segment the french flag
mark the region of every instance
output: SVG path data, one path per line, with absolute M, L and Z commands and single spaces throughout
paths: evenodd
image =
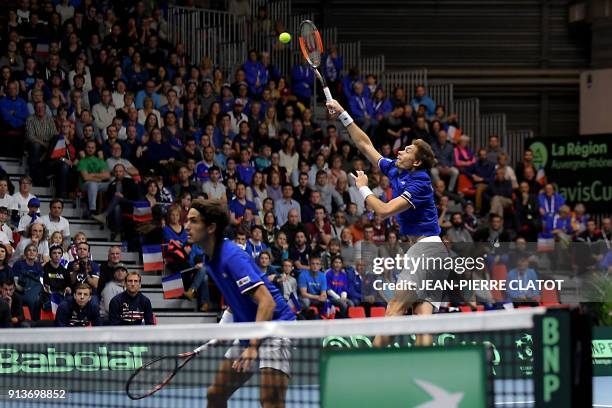
M 61 295 L 57 293 L 51 293 L 50 299 L 52 312 L 55 317 L 56 313 L 56 312 L 62 300 L 63 300 Z
M 152 210 L 150 205 L 148 201 L 133 201 L 133 220 L 136 222 L 145 222 L 152 221 Z
M 300 310 L 301 309 L 299 300 L 298 299 L 295 294 L 295 293 L 291 292 L 287 301 L 287 303 L 290 308 L 293 312 L 297 314 Z
M 144 271 L 153 271 L 162 270 L 164 265 L 163 263 L 162 250 L 161 245 L 142 245 Z
M 180 297 L 185 292 L 181 273 L 178 272 L 171 275 L 162 278 L 162 282 L 163 294 L 164 299 L 171 299 Z
M 58 159 L 66 156 L 67 149 L 64 137 L 62 134 L 60 134 L 53 150 L 52 151 L 50 158 L 53 159 Z

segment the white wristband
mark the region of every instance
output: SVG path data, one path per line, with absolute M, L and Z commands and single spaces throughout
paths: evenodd
M 359 188 L 359 191 L 365 201 L 369 195 L 373 195 L 374 194 L 371 189 L 367 186 L 363 186 Z
M 345 112 L 340 113 L 338 117 L 339 121 L 340 120 L 344 127 L 347 127 L 354 122 L 352 118 L 350 116 L 347 111 L 343 111 Z

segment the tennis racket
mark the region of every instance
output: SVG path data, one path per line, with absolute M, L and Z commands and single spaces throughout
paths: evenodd
M 309 20 L 303 20 L 300 25 L 300 31 L 299 42 L 301 51 L 306 61 L 314 71 L 315 75 L 321 84 L 326 100 L 330 102 L 333 98 L 324 78 L 319 71 L 318 68 L 321 62 L 321 57 L 324 50 L 322 40 L 319 31 L 313 22 Z
M 198 355 L 210 347 L 218 343 L 218 340 L 213 339 L 197 348 L 192 351 L 174 355 L 164 356 L 150 361 L 139 368 L 131 375 L 126 384 L 126 392 L 129 398 L 133 400 L 139 400 L 150 396 L 154 394 L 170 383 L 177 373 Z

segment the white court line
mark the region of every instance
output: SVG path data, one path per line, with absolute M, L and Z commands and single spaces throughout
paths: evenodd
M 530 400 L 532 401 L 518 401 L 500 402 L 495 402 L 495 405 L 502 405 L 500 406 L 509 405 L 530 404 L 535 404 L 535 400 Z
M 612 408 L 612 405 L 595 404 L 593 404 L 593 407 L 596 408 Z

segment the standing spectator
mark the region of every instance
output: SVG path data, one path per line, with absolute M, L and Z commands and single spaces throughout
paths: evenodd
M 105 323 L 108 323 L 110 303 L 113 298 L 125 291 L 125 281 L 128 271 L 126 266 L 122 263 L 119 263 L 113 266 L 113 279 L 107 283 L 101 293 L 100 310 L 100 316 Z
M 324 305 L 327 300 L 327 281 L 324 273 L 320 270 L 321 266 L 321 260 L 317 257 L 311 257 L 309 269 L 303 270 L 300 273 L 298 283 L 300 294 L 300 298 L 303 309 L 308 309 L 311 307 L 316 307 L 320 315 Z
M 449 177 L 448 188 L 450 192 L 454 191 L 459 174 L 459 170 L 454 165 L 454 149 L 451 143 L 448 142 L 446 131 L 442 130 L 438 133 L 437 140 L 432 145 L 432 149 L 434 153 L 437 163 L 431 170 L 434 181 L 440 177 Z
M 285 224 L 288 218 L 289 210 L 295 209 L 298 213 L 298 217 L 300 221 L 302 220 L 301 215 L 301 209 L 299 203 L 293 199 L 293 186 L 288 183 L 283 185 L 282 193 L 283 191 L 282 199 L 275 202 L 275 213 L 276 219 L 279 225 Z
M 38 321 L 40 318 L 40 308 L 41 310 L 40 298 L 43 288 L 42 284 L 43 272 L 43 268 L 41 264 L 38 260 L 38 249 L 36 244 L 30 244 L 26 246 L 24 253 L 24 258 L 16 262 L 13 267 L 13 271 L 16 281 L 18 291 L 22 293 L 24 304 L 29 307 L 33 321 Z
M 140 292 L 141 286 L 141 275 L 137 272 L 128 272 L 125 281 L 125 291 L 114 297 L 109 304 L 109 323 L 112 325 L 151 325 L 155 324 L 151 302 L 145 295 Z
M 23 149 L 23 136 L 25 128 L 26 120 L 28 116 L 27 104 L 18 94 L 18 82 L 12 81 L 6 86 L 6 96 L 0 99 L 0 112 L 4 129 L 8 132 L 3 134 L 3 143 L 7 148 L 7 154 L 13 157 L 21 157 Z
M 102 324 L 100 317 L 98 304 L 92 301 L 92 287 L 85 283 L 79 283 L 75 288 L 74 295 L 65 299 L 58 307 L 55 319 L 55 326 L 60 327 L 74 327 L 101 326 Z
M 293 66 L 291 75 L 292 93 L 297 97 L 298 101 L 306 106 L 310 106 L 310 99 L 313 95 L 314 75 L 313 70 L 304 62 L 301 64 L 297 64 Z
M 57 131 L 53 117 L 47 114 L 45 110 L 46 105 L 42 101 L 36 103 L 34 107 L 35 113 L 26 120 L 26 137 L 29 148 L 28 166 L 34 181 L 37 185 L 42 185 L 46 184 L 46 180 L 44 176 L 44 167 L 41 162 L 42 158 L 49 152 L 50 142 L 57 133 Z
M 88 209 L 87 216 L 96 213 L 97 207 L 97 198 L 98 192 L 105 192 L 108 188 L 111 176 L 104 160 L 96 156 L 96 143 L 90 140 L 85 146 L 85 157 L 81 159 L 77 167 L 80 174 L 80 181 L 82 190 L 87 191 L 88 203 Z
M 432 118 L 435 114 L 435 110 L 436 104 L 433 99 L 426 95 L 426 88 L 422 85 L 418 85 L 415 90 L 415 97 L 409 102 L 415 112 L 417 112 L 420 105 L 425 106 L 427 118 Z

